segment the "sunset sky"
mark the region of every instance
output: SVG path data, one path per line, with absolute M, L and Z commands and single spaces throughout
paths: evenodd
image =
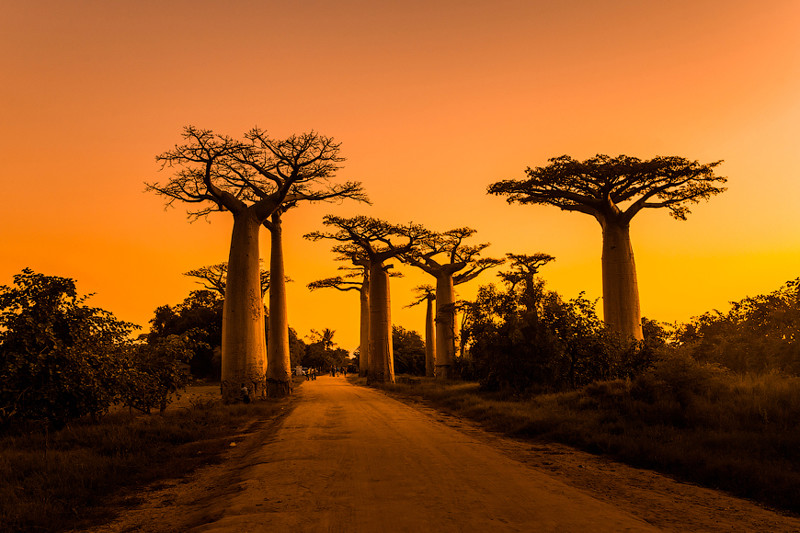
M 46 274 L 76 278 L 81 293 L 97 293 L 89 302 L 146 328 L 157 305 L 180 303 L 197 285 L 182 272 L 227 260 L 232 219 L 226 212 L 189 224 L 183 205 L 165 211 L 163 199 L 144 191 L 144 182 L 166 180 L 154 157 L 179 142 L 182 126 L 193 125 L 238 137 L 256 124 L 278 138 L 312 129 L 340 140 L 346 162 L 339 179 L 361 180 L 374 205 L 307 205 L 284 216 L 290 324 L 302 337 L 313 329 L 332 328 L 340 345 L 352 351 L 358 344 L 358 294 L 307 290 L 306 283 L 337 274 L 328 242 L 306 242 L 301 235 L 320 228 L 323 214 L 376 216 L 394 222 L 418 222 L 438 231 L 467 225 L 478 230 L 475 242 L 492 242 L 487 254 L 547 252 L 557 259 L 541 271 L 549 286 L 569 298 L 584 290 L 590 298 L 601 297 L 599 225 L 592 218 L 551 207 L 509 205 L 485 191 L 494 180 L 524 177 L 524 169 L 565 153 L 581 160 L 600 153 L 641 157 L 680 156 L 706 163 L 722 159 L 718 174 L 729 177 L 728 192 L 696 206 L 686 222 L 675 221 L 664 211 L 640 213 L 631 225 L 644 315 L 654 320 L 681 321 L 749 295 L 771 291 L 800 274 L 800 1 L 776 1 L 466 1 L 116 1 L 6 0 L 0 15 L 0 103 L 0 178 L 3 202 L 0 211 L 0 284 L 8 284 L 24 266 Z M 392 280 L 393 323 L 424 332 L 424 307 L 403 308 L 412 301 L 411 288 L 430 279 L 408 267 L 397 266 L 406 277 Z M 460 297 L 471 298 L 480 284 L 496 280 L 492 272 L 460 288 Z M 268 231 L 262 232 L 262 257 L 268 258 Z

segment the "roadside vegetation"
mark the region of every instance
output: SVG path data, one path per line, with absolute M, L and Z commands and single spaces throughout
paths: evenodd
M 733 302 L 728 312 L 709 312 L 683 325 L 671 326 L 645 321 L 645 342 L 627 348 L 605 332 L 593 313 L 593 305 L 581 298 L 567 301 L 544 290 L 544 281 L 537 280 L 529 291 L 517 278 L 512 287 L 483 287 L 476 301 L 467 305 L 485 314 L 468 314 L 467 335 L 476 330 L 480 335 L 455 362 L 467 379 L 460 382 L 408 376 L 380 387 L 403 397 L 417 399 L 510 436 L 568 444 L 595 453 L 606 454 L 634 466 L 650 468 L 689 481 L 715 488 L 800 514 L 800 378 L 795 374 L 800 362 L 797 333 L 800 329 L 800 280 L 792 280 L 774 292 Z M 572 313 L 570 321 L 560 322 L 558 317 Z M 573 337 L 576 327 L 584 329 Z
M 132 414 L 125 410 L 112 413 L 97 421 L 87 418 L 74 421 L 61 430 L 49 431 L 33 428 L 0 437 L 0 531 L 61 531 L 103 521 L 112 517 L 112 511 L 105 507 L 123 492 L 159 480 L 185 477 L 197 468 L 221 461 L 231 442 L 241 440 L 241 433 L 253 424 L 271 420 L 288 411 L 289 399 L 226 405 L 219 400 L 194 401 L 188 408 L 172 408 L 163 413 L 150 415 Z
M 74 279 L 44 275 L 26 269 L 14 277 L 12 286 L 0 286 L 0 531 L 60 531 L 100 521 L 110 515 L 106 506 L 126 491 L 159 480 L 184 477 L 198 467 L 220 461 L 232 441 L 237 441 L 245 428 L 272 420 L 289 410 L 289 399 L 223 404 L 217 386 L 209 399 L 192 394 L 174 407 L 194 378 L 219 379 L 219 343 L 223 299 L 211 291 L 195 291 L 180 305 L 157 308 L 150 333 L 134 337 L 135 326 L 116 319 L 110 312 L 86 304 L 91 295 L 79 295 Z

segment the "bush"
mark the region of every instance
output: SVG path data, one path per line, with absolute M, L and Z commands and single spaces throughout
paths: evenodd
M 680 327 L 676 335 L 679 346 L 700 361 L 718 363 L 736 372 L 752 372 L 761 373 L 777 371 L 796 375 L 800 374 L 800 338 L 797 333 L 800 329 L 800 278 L 788 282 L 774 292 L 731 303 L 731 309 L 725 313 L 718 311 L 705 314 Z
M 509 390 L 517 393 L 536 390 L 557 390 L 580 387 L 594 381 L 628 377 L 639 374 L 651 365 L 662 342 L 659 330 L 643 343 L 619 337 L 607 328 L 595 311 L 596 301 L 590 301 L 581 293 L 576 299 L 564 300 L 557 292 L 544 290 L 544 280 L 531 278 L 516 279 L 502 290 L 493 285 L 481 287 L 475 301 L 466 304 L 466 325 L 462 332 L 469 347 L 469 355 L 474 365 L 474 375 L 486 390 Z
M 171 335 L 165 338 L 160 338 L 151 343 L 140 344 L 132 346 L 128 353 L 125 371 L 122 375 L 119 387 L 119 399 L 123 405 L 148 413 L 157 406 L 162 413 L 179 390 L 184 389 L 190 381 L 189 362 L 196 352 L 195 343 L 185 336 Z
M 74 280 L 53 276 L 46 276 L 26 269 L 14 277 L 14 287 L 0 286 L 0 425 L 15 420 L 34 420 L 61 426 L 71 419 L 87 415 L 97 416 L 105 412 L 116 398 L 116 385 L 123 370 L 121 363 L 127 344 L 127 337 L 136 326 L 117 320 L 110 312 L 84 305 L 88 296 L 78 296 Z
M 120 321 L 107 311 L 85 305 L 88 296 L 78 296 L 74 280 L 55 276 L 46 276 L 26 269 L 14 277 L 14 287 L 0 286 L 0 429 L 14 423 L 29 421 L 59 427 L 74 419 L 89 415 L 96 419 L 117 402 L 147 412 L 156 406 L 163 410 L 174 393 L 188 383 L 188 362 L 196 351 L 197 343 L 189 335 L 157 337 L 146 343 L 133 343 L 129 337 L 136 326 Z

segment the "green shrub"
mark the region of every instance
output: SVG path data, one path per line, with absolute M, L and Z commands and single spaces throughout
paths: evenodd
M 60 426 L 72 419 L 87 415 L 97 416 L 107 411 L 116 398 L 115 386 L 123 369 L 121 363 L 128 336 L 135 326 L 118 320 L 109 312 L 83 304 L 89 296 L 78 296 L 74 280 L 39 274 L 25 268 L 22 273 L 14 276 L 14 287 L 0 286 L 0 425 L 15 420 L 37 420 Z

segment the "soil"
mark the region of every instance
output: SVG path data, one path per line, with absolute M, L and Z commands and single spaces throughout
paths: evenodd
M 800 520 L 718 491 L 687 484 L 647 470 L 640 470 L 558 444 L 533 444 L 488 433 L 476 425 L 418 404 L 403 403 L 373 389 L 356 386 L 339 377 L 322 376 L 298 389 L 292 412 L 275 423 L 257 423 L 233 439 L 225 461 L 203 468 L 182 479 L 166 481 L 138 493 L 138 506 L 121 510 L 114 522 L 89 530 L 98 533 L 133 531 L 152 532 L 193 531 L 197 532 L 320 531 L 338 532 L 451 531 L 800 531 Z

